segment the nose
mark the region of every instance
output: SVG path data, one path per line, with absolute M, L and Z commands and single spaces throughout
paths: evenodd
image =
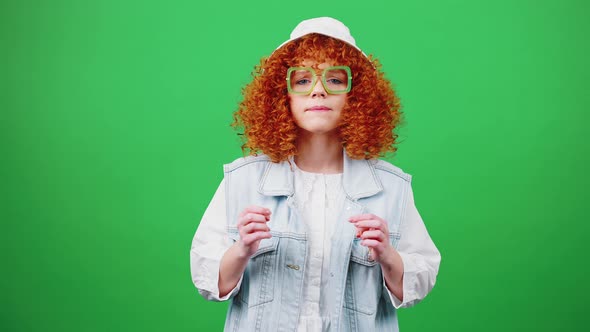
M 325 90 L 320 78 L 319 77 L 311 93 L 311 96 L 314 97 L 326 97 L 327 93 Z

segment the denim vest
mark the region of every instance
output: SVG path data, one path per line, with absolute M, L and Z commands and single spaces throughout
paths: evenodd
M 289 162 L 274 163 L 265 155 L 242 158 L 224 166 L 226 190 L 226 202 L 229 237 L 235 241 L 240 240 L 236 225 L 239 213 L 250 204 L 269 208 L 272 212 L 268 225 L 271 230 L 272 237 L 261 241 L 258 250 L 251 258 L 244 273 L 240 289 L 231 300 L 225 323 L 225 331 L 296 331 L 302 300 L 303 274 L 309 254 L 305 226 L 295 206 L 293 172 Z M 330 314 L 330 331 L 398 331 L 397 315 L 384 285 L 380 264 L 368 259 L 368 249 L 355 237 L 356 231 L 354 226 L 347 221 L 350 216 L 365 213 L 372 213 L 388 221 L 390 241 L 396 249 L 401 235 L 399 231 L 409 190 L 411 176 L 383 160 L 352 160 L 344 152 L 343 175 L 342 182 L 346 197 L 332 237 L 328 288 L 323 290 L 334 303 L 328 303 Z

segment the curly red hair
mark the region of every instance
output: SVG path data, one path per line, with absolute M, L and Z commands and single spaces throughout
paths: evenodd
M 401 116 L 399 100 L 389 80 L 384 77 L 379 61 L 371 56 L 367 58 L 357 49 L 339 40 L 318 34 L 309 34 L 286 44 L 277 50 L 269 57 L 263 57 L 253 72 L 253 81 L 243 88 L 242 93 L 244 97 L 234 115 L 233 128 L 243 128 L 244 134 L 243 151 L 249 150 L 249 154 L 254 155 L 261 152 L 269 156 L 273 162 L 283 161 L 297 154 L 296 139 L 298 135 L 298 129 L 290 112 L 286 76 L 289 67 L 300 66 L 304 60 L 314 60 L 318 63 L 329 62 L 333 65 L 347 65 L 352 69 L 352 88 L 348 95 L 338 130 L 342 144 L 349 156 L 354 159 L 372 159 L 397 150 L 395 144 L 398 136 L 393 130 L 400 124 Z

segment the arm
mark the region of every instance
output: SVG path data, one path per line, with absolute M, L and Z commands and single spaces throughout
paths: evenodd
M 395 308 L 408 307 L 416 304 L 424 298 L 434 286 L 440 262 L 440 254 L 432 241 L 414 204 L 413 193 L 410 187 L 406 209 L 406 213 L 403 217 L 400 231 L 401 237 L 397 250 L 390 244 L 387 222 L 377 216 L 370 214 L 355 216 L 349 220 L 358 228 L 358 234 L 362 239 L 362 244 L 370 248 L 372 257 L 380 263 L 382 269 L 385 289 L 387 290 L 389 297 Z
M 190 253 L 190 263 L 192 280 L 201 295 L 208 300 L 217 301 L 225 301 L 238 291 L 239 284 L 235 285 L 234 291 L 220 296 L 218 284 L 220 265 L 223 256 L 234 243 L 228 236 L 225 205 L 225 185 L 223 180 L 217 189 L 200 222 L 192 242 Z
M 400 254 L 391 246 L 388 250 L 389 253 L 385 256 L 381 263 L 381 266 L 385 284 L 389 292 L 399 299 L 403 300 L 404 295 L 403 290 L 404 265 L 403 260 Z
M 244 272 L 250 258 L 257 250 L 262 239 L 271 238 L 270 229 L 266 224 L 270 219 L 270 210 L 260 207 L 254 206 L 250 206 L 240 214 L 238 222 L 238 229 L 240 236 L 240 240 L 236 242 L 226 251 L 221 260 L 219 271 L 219 291 L 220 295 L 224 296 L 237 286 Z
M 404 263 L 400 254 L 393 247 L 389 239 L 389 232 L 387 222 L 378 216 L 371 214 L 362 214 L 350 218 L 349 222 L 353 223 L 357 229 L 357 237 L 361 237 L 361 245 L 367 246 L 369 250 L 370 259 L 379 262 L 382 270 L 385 285 L 389 292 L 393 294 L 396 298 L 403 299 L 404 294 L 403 291 Z
M 384 268 L 384 275 L 385 283 L 390 291 L 389 296 L 395 308 L 405 307 L 409 307 L 418 303 L 427 296 L 434 286 L 440 265 L 441 257 L 440 253 L 433 242 L 415 205 L 412 188 L 410 188 L 405 213 L 401 226 L 401 238 L 397 248 L 397 252 L 403 263 L 403 277 L 400 283 L 396 284 L 392 290 L 389 286 L 388 279 Z M 398 292 L 394 290 L 398 287 L 402 289 L 402 296 L 398 296 Z
M 229 299 L 239 290 L 242 276 L 250 257 L 257 250 L 260 240 L 264 238 L 270 238 L 270 231 L 265 223 L 270 220 L 270 210 L 258 207 L 248 207 L 240 215 L 238 224 L 241 240 L 235 242 L 228 237 L 225 204 L 225 188 L 224 181 L 222 181 L 205 212 L 193 239 L 190 254 L 192 280 L 202 296 L 209 300 L 222 301 Z

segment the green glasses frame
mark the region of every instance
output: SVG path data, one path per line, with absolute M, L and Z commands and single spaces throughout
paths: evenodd
M 329 94 L 343 94 L 347 93 L 351 90 L 352 84 L 352 77 L 350 68 L 347 66 L 334 66 L 323 69 L 321 77 L 321 81 L 324 88 Z M 317 82 L 317 76 L 321 76 L 316 74 L 314 69 L 309 67 L 290 67 L 287 72 L 287 78 L 286 76 L 287 86 L 288 90 L 291 94 L 304 95 L 310 94 Z M 304 91 L 294 91 L 291 87 L 291 83 L 290 76 L 293 71 L 299 71 L 301 70 L 306 70 L 311 72 L 313 77 L 310 90 Z M 347 74 L 348 80 L 347 89 L 343 90 L 335 91 L 328 88 L 328 84 L 326 82 L 326 72 L 331 70 L 345 70 Z

